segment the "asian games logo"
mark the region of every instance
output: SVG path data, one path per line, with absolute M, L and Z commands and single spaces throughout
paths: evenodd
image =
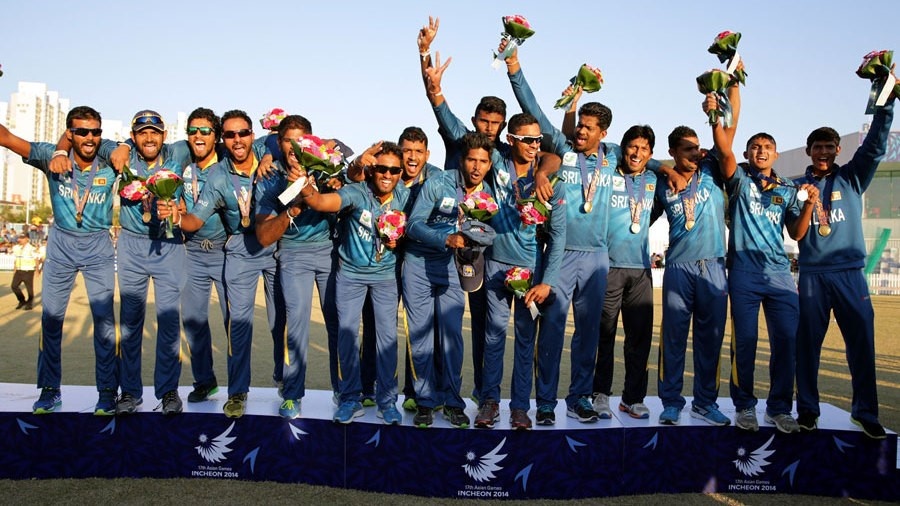
M 224 432 L 211 439 L 205 433 L 201 433 L 199 437 L 199 445 L 195 447 L 200 457 L 211 463 L 218 463 L 227 460 L 226 454 L 233 450 L 227 446 L 237 438 L 229 435 L 234 427 L 235 422 L 233 422 Z
M 748 454 L 747 450 L 743 447 L 739 447 L 737 451 L 737 459 L 733 461 L 738 471 L 749 477 L 755 477 L 765 473 L 763 468 L 771 464 L 766 459 L 775 453 L 775 450 L 768 450 L 769 446 L 774 439 L 774 434 L 766 443 Z
M 480 458 L 472 451 L 468 451 L 465 456 L 467 462 L 462 466 L 468 476 L 478 482 L 488 482 L 496 477 L 494 473 L 504 468 L 497 464 L 508 455 L 499 453 L 505 444 L 507 438 L 504 438 L 494 449 Z

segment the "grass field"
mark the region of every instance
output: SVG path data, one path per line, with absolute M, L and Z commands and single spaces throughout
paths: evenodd
M 283 501 L 311 503 L 369 504 L 384 500 L 399 504 L 423 504 L 423 498 L 368 493 L 304 485 L 193 480 L 90 479 L 82 480 L 0 481 L 0 495 L 7 504 L 32 503 L 114 503 L 167 504 L 175 501 L 200 503 L 243 504 L 263 500 L 271 503 Z M 9 290 L 0 290 L 0 347 L 3 357 L 0 363 L 0 382 L 34 384 L 36 376 L 35 369 L 40 322 L 40 305 L 31 311 L 15 311 L 16 299 Z M 873 300 L 876 314 L 876 348 L 881 422 L 889 429 L 900 430 L 900 342 L 896 337 L 900 328 L 900 297 L 875 296 Z M 63 358 L 63 384 L 93 385 L 94 359 L 91 338 L 92 326 L 82 281 L 80 277 L 70 303 L 64 331 Z M 820 379 L 821 400 L 849 411 L 851 390 L 843 342 L 837 326 L 832 324 L 823 346 Z M 847 501 L 811 497 L 731 494 L 704 496 L 691 494 L 602 498 L 603 504 L 706 504 L 718 502 L 729 504 L 827 504 Z M 252 357 L 253 386 L 271 387 L 272 341 L 266 330 L 262 291 L 259 287 Z M 307 388 L 329 390 L 327 344 L 320 312 L 314 306 L 308 362 Z M 145 385 L 152 385 L 156 327 L 152 288 L 144 338 L 142 372 Z M 767 376 L 769 351 L 767 339 L 761 337 L 757 354 L 756 395 L 764 398 L 768 387 Z M 226 381 L 223 326 L 213 323 L 215 369 L 221 385 Z M 656 289 L 655 338 L 650 360 L 651 381 L 648 395 L 656 396 L 655 382 L 658 329 L 660 314 L 660 291 Z M 722 351 L 720 395 L 728 396 L 730 322 Z M 620 394 L 623 377 L 620 334 L 617 345 L 614 395 Z M 467 354 L 463 372 L 463 394 L 472 390 L 472 361 Z M 560 397 L 567 390 L 568 352 L 566 348 L 563 359 Z M 210 310 L 212 323 L 221 320 L 217 300 L 212 300 Z M 185 363 L 180 385 L 191 385 L 190 367 Z M 685 392 L 691 393 L 690 356 L 685 381 Z M 12 273 L 0 273 L 0 286 L 9 286 Z M 507 380 L 511 369 L 511 352 L 505 354 Z M 458 503 L 462 501 L 426 499 L 428 503 Z M 760 317 L 760 334 L 765 337 L 765 321 Z M 592 504 L 598 501 L 570 501 L 576 504 Z M 551 504 L 555 501 L 536 501 L 528 504 Z M 508 396 L 508 381 L 504 381 L 504 396 Z

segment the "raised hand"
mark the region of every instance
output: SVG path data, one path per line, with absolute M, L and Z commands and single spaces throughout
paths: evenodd
M 418 33 L 417 42 L 419 50 L 421 54 L 427 53 L 430 51 L 430 47 L 437 33 L 439 26 L 439 18 L 429 16 L 429 20 L 428 24 L 422 27 Z

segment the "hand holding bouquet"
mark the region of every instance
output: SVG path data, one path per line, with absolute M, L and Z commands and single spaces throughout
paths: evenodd
M 554 108 L 558 109 L 566 106 L 572 102 L 579 89 L 585 92 L 592 93 L 600 90 L 604 82 L 602 74 L 599 68 L 593 67 L 585 63 L 580 68 L 577 74 L 569 80 L 571 87 L 567 88 L 562 97 L 555 103 Z
M 533 273 L 529 268 L 514 267 L 506 271 L 504 283 L 507 289 L 513 292 L 516 297 L 524 298 L 527 291 L 531 288 L 533 279 Z M 528 307 L 533 319 L 537 317 L 540 313 L 535 303 L 531 302 Z
M 380 215 L 377 222 L 378 232 L 380 236 L 389 241 L 395 241 L 399 239 L 405 234 L 406 216 L 403 211 L 391 209 L 386 211 Z
M 504 31 L 501 35 L 502 39 L 508 42 L 506 46 L 499 54 L 495 53 L 492 68 L 496 69 L 500 67 L 508 57 L 510 57 L 517 48 L 523 44 L 526 39 L 532 36 L 535 32 L 525 17 L 520 15 L 513 15 L 509 16 L 504 16 L 502 20 Z
M 737 68 L 742 59 L 737 51 L 737 46 L 741 38 L 741 33 L 737 32 L 731 32 L 726 30 L 718 34 L 713 42 L 708 49 L 709 52 L 715 55 L 719 58 L 720 63 L 729 62 L 726 71 L 729 74 L 733 75 L 736 80 L 741 84 L 745 84 L 747 73 L 741 68 Z
M 476 220 L 485 222 L 491 219 L 498 211 L 499 207 L 495 200 L 487 192 L 477 191 L 466 195 L 465 199 L 459 204 L 466 215 Z
M 870 114 L 874 113 L 874 107 L 884 106 L 892 90 L 895 96 L 900 97 L 900 85 L 893 74 L 894 65 L 892 61 L 893 51 L 889 50 L 872 51 L 863 57 L 863 61 L 856 72 L 859 77 L 872 80 L 872 89 L 870 93 L 870 98 L 866 113 Z
M 168 203 L 173 200 L 178 190 L 183 184 L 183 179 L 172 171 L 165 169 L 161 169 L 147 178 L 146 183 L 147 190 L 161 200 Z M 166 238 L 174 238 L 173 227 L 173 219 L 171 216 L 167 219 L 166 232 L 165 230 Z
M 539 225 L 544 223 L 550 215 L 551 210 L 548 205 L 541 202 L 536 198 L 530 198 L 522 199 L 517 202 L 517 207 L 523 225 Z
M 721 70 L 713 69 L 695 78 L 699 89 L 698 90 L 705 95 L 713 92 L 716 96 L 718 107 L 717 109 L 710 109 L 708 112 L 709 124 L 713 125 L 718 122 L 719 116 L 723 118 L 724 127 L 730 127 L 732 123 L 732 114 L 731 105 L 726 91 L 731 81 L 731 75 Z

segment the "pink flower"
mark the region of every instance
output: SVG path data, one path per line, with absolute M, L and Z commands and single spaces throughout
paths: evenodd
M 524 16 L 517 14 L 513 15 L 503 17 L 505 23 L 515 23 L 520 25 L 526 28 L 531 28 L 530 24 Z
M 505 277 L 505 286 L 512 291 L 518 296 L 522 297 L 531 286 L 532 280 L 532 272 L 529 268 L 513 267 L 506 272 Z
M 726 37 L 732 34 L 733 32 L 726 30 L 727 31 L 720 32 L 717 36 L 716 38 L 719 39 Z
M 119 193 L 121 197 L 131 201 L 139 201 L 148 195 L 149 191 L 141 180 L 134 180 L 133 181 L 121 189 Z
M 284 110 L 280 108 L 274 108 L 269 112 L 264 115 L 260 120 L 262 127 L 267 130 L 272 130 L 277 128 L 286 115 Z
M 402 211 L 396 210 L 388 210 L 381 215 L 378 219 L 378 231 L 381 236 L 389 240 L 396 240 L 402 237 L 405 233 L 406 215 Z

